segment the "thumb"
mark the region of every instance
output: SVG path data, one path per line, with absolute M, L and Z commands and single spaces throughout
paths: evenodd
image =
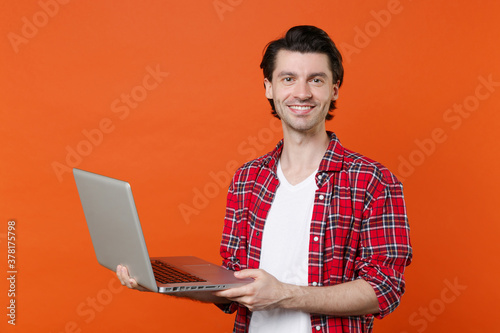
M 243 269 L 245 270 L 237 271 L 233 274 L 239 279 L 250 278 L 256 279 L 262 275 L 261 270 L 257 269 Z

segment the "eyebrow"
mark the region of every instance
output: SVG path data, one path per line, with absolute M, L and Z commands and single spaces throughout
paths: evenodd
M 328 78 L 328 75 L 324 72 L 314 72 L 310 74 L 309 73 L 308 78 L 317 77 Z M 281 71 L 283 72 L 278 73 L 277 77 L 293 76 L 297 76 L 297 73 L 293 72 L 285 71 Z
M 277 77 L 292 76 L 297 76 L 297 74 L 293 72 L 289 72 L 283 71 L 279 73 L 278 73 Z
M 317 77 L 328 78 L 328 75 L 326 73 L 322 72 L 315 72 L 317 73 L 312 73 L 308 76 L 311 77 Z

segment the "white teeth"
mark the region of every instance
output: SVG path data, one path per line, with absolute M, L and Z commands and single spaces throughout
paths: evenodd
M 300 110 L 307 110 L 311 108 L 311 106 L 291 106 L 292 108 Z

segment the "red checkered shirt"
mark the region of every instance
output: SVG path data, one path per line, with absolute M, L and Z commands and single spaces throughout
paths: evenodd
M 406 266 L 410 264 L 412 256 L 406 211 L 402 189 L 402 185 L 390 171 L 380 164 L 361 155 L 344 148 L 333 133 L 328 133 L 331 139 L 328 149 L 321 162 L 315 178 L 317 186 L 310 229 L 308 279 L 309 286 L 330 286 L 362 278 L 374 288 L 379 304 L 379 313 L 375 315 L 340 317 L 311 314 L 312 332 L 372 332 L 374 317 L 384 317 L 396 308 L 405 289 L 403 273 Z M 276 173 L 277 164 L 283 145 L 282 140 L 273 151 L 242 166 L 235 174 L 228 192 L 225 221 L 220 250 L 224 266 L 232 271 L 250 268 L 259 268 L 259 263 L 264 225 L 279 183 Z M 234 328 L 234 333 L 248 332 L 251 313 L 247 308 L 233 302 L 223 310 L 229 313 L 237 311 Z

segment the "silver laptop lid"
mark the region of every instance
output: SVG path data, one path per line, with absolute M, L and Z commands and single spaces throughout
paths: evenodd
M 139 284 L 153 291 L 158 291 L 157 284 L 155 280 L 136 208 L 129 183 L 74 168 L 73 171 L 75 180 L 96 256 L 99 263 L 112 271 L 116 271 L 117 265 L 121 264 L 129 267 L 129 273 L 137 280 Z

